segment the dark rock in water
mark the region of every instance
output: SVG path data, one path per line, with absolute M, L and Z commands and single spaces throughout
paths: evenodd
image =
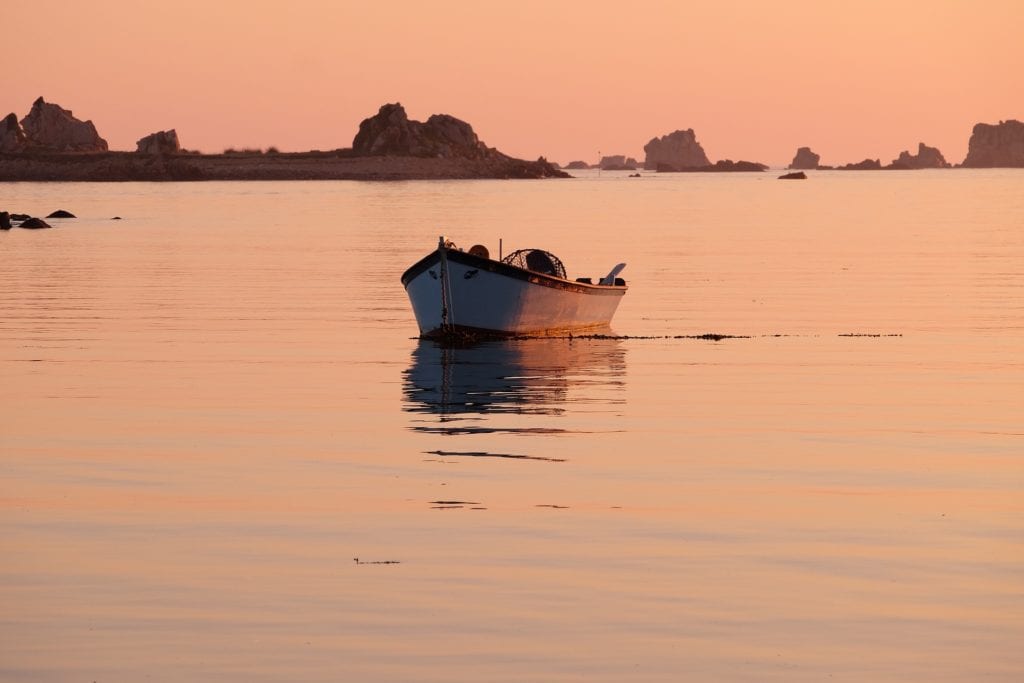
M 805 179 L 807 178 L 806 174 L 802 171 L 795 172 L 789 173 L 779 176 L 779 179 Z
M 660 170 L 662 164 L 674 170 L 680 170 L 710 166 L 711 163 L 700 144 L 696 139 L 693 129 L 675 131 L 660 138 L 653 138 L 643 147 L 646 154 L 644 165 L 645 170 Z
M 110 220 L 121 220 L 123 219 L 119 216 L 115 216 Z
M 799 147 L 795 156 L 788 168 L 796 170 L 813 170 L 819 167 L 820 156 L 812 151 L 809 147 Z
M 65 210 L 61 209 L 53 212 L 45 218 L 76 218 L 75 215 Z
M 12 225 L 9 212 L 4 211 L 0 213 L 0 230 L 8 230 L 12 228 Z
M 962 165 L 965 167 L 978 168 L 1010 167 L 1017 168 L 1024 168 L 1024 123 L 1016 120 L 1006 120 L 996 125 L 980 123 L 974 126 L 970 140 L 968 153 Z
M 636 177 L 637 178 L 642 177 L 640 173 L 638 172 L 636 173 L 631 174 L 628 176 L 632 178 Z
M 16 221 L 22 221 L 27 220 L 32 217 L 28 214 L 12 213 L 10 216 L 11 220 Z
M 137 141 L 137 153 L 154 155 L 157 154 L 176 154 L 182 151 L 176 131 L 173 129 L 166 131 L 161 131 L 150 134 Z
M 23 152 L 29 145 L 28 139 L 17 118 L 14 113 L 10 113 L 4 119 L 0 120 L 0 153 Z
M 108 150 L 107 142 L 99 136 L 92 121 L 81 121 L 74 117 L 72 112 L 52 103 L 46 103 L 41 96 L 34 103 L 30 113 L 20 122 L 29 141 L 42 147 L 60 152 L 104 152 Z
M 881 170 L 882 166 L 879 160 L 866 159 L 860 162 L 847 164 L 836 169 L 838 170 Z
M 51 226 L 43 220 L 38 218 L 30 218 L 20 223 L 19 227 L 29 229 L 38 229 L 51 228 Z
M 577 160 L 569 163 L 565 168 L 569 170 L 582 170 L 589 169 L 590 165 L 585 161 Z
M 951 166 L 944 158 L 940 151 L 936 148 L 926 146 L 924 143 L 919 143 L 918 155 L 911 155 L 908 150 L 901 152 L 899 158 L 893 161 L 887 168 L 893 169 L 912 170 L 930 168 L 947 168 Z

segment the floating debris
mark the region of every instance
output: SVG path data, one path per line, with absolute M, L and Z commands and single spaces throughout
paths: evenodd
M 552 504 L 539 504 L 534 506 L 540 508 L 563 509 L 569 509 L 569 507 L 560 505 Z

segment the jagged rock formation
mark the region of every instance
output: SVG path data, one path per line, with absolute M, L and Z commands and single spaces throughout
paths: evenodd
M 137 153 L 146 154 L 175 154 L 181 152 L 181 148 L 176 130 L 172 129 L 167 131 L 161 131 L 150 134 L 137 141 Z
M 82 121 L 74 117 L 72 112 L 52 103 L 47 103 L 40 96 L 33 104 L 31 111 L 21 121 L 21 125 L 30 143 L 41 148 L 62 152 L 92 152 L 107 151 L 108 147 L 107 142 L 99 136 L 92 121 Z
M 712 165 L 701 146 L 697 141 L 693 129 L 673 131 L 673 133 L 657 138 L 652 139 L 644 148 L 646 155 L 643 169 L 650 170 L 656 170 L 661 165 L 678 170 L 703 167 Z
M 469 124 L 454 117 L 443 114 L 432 115 L 426 122 L 410 121 L 400 103 L 382 105 L 377 115 L 363 120 L 352 143 L 352 150 L 358 156 L 400 156 L 481 159 L 506 157 L 495 150 L 489 148 L 481 142 Z
M 996 125 L 979 123 L 974 126 L 969 143 L 968 153 L 962 165 L 966 167 L 978 168 L 1009 167 L 1024 168 L 1024 123 L 1016 120 L 1006 120 Z
M 945 160 L 942 154 L 937 148 L 927 147 L 923 142 L 919 144 L 917 155 L 913 155 L 908 151 L 901 152 L 899 158 L 893 161 L 887 168 L 893 169 L 910 170 L 934 168 L 949 168 L 950 164 Z
M 865 159 L 863 161 L 855 163 L 850 163 L 839 167 L 835 170 L 881 170 L 882 166 L 880 160 Z
M 789 167 L 787 168 L 797 170 L 814 170 L 818 168 L 820 159 L 820 155 L 816 154 L 808 147 L 799 147 Z
M 633 157 L 628 158 L 623 155 L 612 155 L 602 157 L 599 163 L 599 168 L 603 170 L 636 170 L 638 163 Z
M 0 153 L 20 152 L 25 150 L 28 144 L 27 136 L 18 121 L 17 116 L 13 113 L 9 113 L 0 123 Z

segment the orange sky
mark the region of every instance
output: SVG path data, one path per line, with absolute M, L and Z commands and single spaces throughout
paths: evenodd
M 229 146 L 276 147 L 286 151 L 348 147 L 360 121 L 386 102 L 401 101 L 413 119 L 446 112 L 468 121 L 487 144 L 519 157 L 595 161 L 598 153 L 642 156 L 646 141 L 679 128 L 693 128 L 709 156 L 787 164 L 798 146 L 810 145 L 828 165 L 879 157 L 885 163 L 921 141 L 940 148 L 950 162 L 962 162 L 973 123 L 1024 117 L 1024 0 L 832 1 L 571 1 L 367 2 L 280 0 L 150 2 L 146 0 L 63 1 L 7 4 L 3 11 L 4 27 L 26 38 L 6 54 L 2 80 L 3 110 L 23 117 L 39 94 L 94 122 L 113 149 L 134 149 L 136 139 L 156 130 L 176 128 L 185 147 L 216 153 Z

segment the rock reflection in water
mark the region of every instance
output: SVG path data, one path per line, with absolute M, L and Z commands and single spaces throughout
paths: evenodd
M 563 338 L 533 339 L 488 342 L 468 347 L 445 347 L 430 341 L 420 341 L 411 354 L 411 364 L 404 374 L 405 411 L 419 413 L 434 413 L 446 418 L 470 417 L 474 414 L 562 415 L 570 404 L 588 402 L 588 390 L 595 392 L 624 386 L 625 351 L 618 340 L 576 340 Z M 602 403 L 622 403 L 622 395 L 602 395 Z

